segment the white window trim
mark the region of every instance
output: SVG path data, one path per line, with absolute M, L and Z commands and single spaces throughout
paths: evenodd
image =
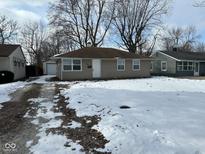
M 194 71 L 194 62 L 192 61 L 181 61 L 182 63 L 182 65 L 178 65 L 177 63 L 177 71 L 182 72 L 189 72 Z M 189 68 L 191 66 L 193 68 L 191 70 L 187 69 L 188 70 L 184 70 L 184 62 L 187 62 L 187 68 Z M 178 70 L 178 66 L 181 66 L 182 68 L 182 70 Z M 190 64 L 188 63 L 192 62 L 192 65 L 188 65 Z
M 117 71 L 125 71 L 125 59 L 117 59 Z M 122 60 L 124 63 L 124 69 L 118 69 L 118 60 Z
M 81 72 L 82 70 L 82 59 L 80 58 L 62 58 L 62 71 L 67 72 Z M 80 60 L 80 64 L 81 68 L 80 70 L 73 70 L 73 60 Z M 71 70 L 64 70 L 64 60 L 71 60 L 71 67 L 72 65 Z
M 139 71 L 141 67 L 141 63 L 140 59 L 132 59 L 132 70 L 135 71 Z M 134 69 L 134 61 L 137 60 L 139 61 L 139 69 Z
M 167 70 L 167 61 L 161 61 L 161 71 L 166 72 Z M 166 65 L 166 69 L 163 69 L 162 66 L 164 62 Z

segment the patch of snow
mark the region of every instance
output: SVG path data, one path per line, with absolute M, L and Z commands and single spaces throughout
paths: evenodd
M 37 119 L 35 119 L 30 122 L 35 125 L 39 125 L 39 120 Z
M 3 105 L 0 104 L 0 109 L 3 108 Z
M 110 140 L 110 142 L 106 144 L 105 149 L 96 149 L 104 152 L 123 153 L 155 154 L 179 154 L 192 154 L 205 153 L 205 136 L 204 132 L 205 122 L 205 105 L 204 101 L 205 95 L 205 80 L 195 80 L 179 79 L 160 77 L 156 77 L 158 78 L 130 80 L 118 80 L 94 82 L 90 81 L 82 82 L 73 86 L 69 89 L 65 89 L 61 94 L 70 98 L 69 101 L 68 107 L 75 109 L 78 116 L 93 115 L 97 115 L 101 117 L 99 124 L 93 127 L 103 133 L 106 139 Z M 120 109 L 123 104 L 131 107 L 130 109 Z
M 59 95 L 55 95 L 54 98 L 54 99 L 58 99 L 59 97 Z
M 65 143 L 69 141 L 68 140 L 65 136 L 61 135 L 55 135 L 50 133 L 47 135 L 46 136 L 45 132 L 42 132 L 39 134 L 40 138 L 37 144 L 31 147 L 30 150 L 33 154 L 52 154 L 56 153 L 63 154 L 73 154 L 82 153 L 81 151 L 80 153 L 81 146 L 77 144 L 71 142 L 72 149 L 69 148 L 64 146 Z M 73 148 L 75 148 L 75 151 L 72 151 Z
M 25 115 L 22 117 L 27 118 L 33 118 L 31 117 L 33 116 L 29 115 L 29 111 L 27 111 Z
M 35 117 L 37 118 L 42 117 L 49 120 L 50 118 L 51 120 L 52 118 L 51 122 L 53 126 L 53 124 L 59 125 L 56 127 L 59 127 L 62 121 L 61 120 L 55 120 L 55 118 L 55 117 L 62 116 L 62 113 L 59 113 L 53 112 L 53 107 L 54 103 L 46 98 L 33 98 L 28 100 L 31 101 L 33 103 L 39 103 L 39 109 L 37 111 L 37 115 Z M 56 121 L 52 121 L 53 120 L 54 120 Z
M 70 123 L 69 123 L 67 127 L 75 129 L 76 128 L 77 128 L 81 127 L 81 123 L 80 123 L 73 121 Z
M 28 141 L 26 142 L 26 146 L 27 148 L 31 147 L 31 146 L 33 142 L 33 140 Z
M 54 103 L 56 103 L 60 100 L 58 99 L 53 100 Z
M 55 77 L 55 75 L 44 75 L 42 76 L 41 76 L 36 80 L 29 82 L 30 83 L 44 84 L 48 83 L 49 81 L 47 80 L 53 77 Z
M 38 97 L 40 98 L 34 98 L 28 99 L 28 101 L 33 103 L 37 103 L 41 102 L 41 103 L 49 100 L 46 98 L 42 98 Z

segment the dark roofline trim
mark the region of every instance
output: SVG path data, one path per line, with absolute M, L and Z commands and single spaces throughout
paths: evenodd
M 0 56 L 1 57 L 8 57 L 17 49 L 18 49 L 19 46 L 20 48 L 20 44 L 1 44 L 0 46 L 11 46 L 15 47 L 13 46 L 17 47 L 9 53 L 11 54 L 5 55 Z
M 20 49 L 22 54 L 24 58 L 25 62 L 27 62 L 26 59 L 26 58 L 22 49 L 21 45 L 18 45 L 18 46 L 8 57 L 14 53 L 14 51 L 16 51 L 19 47 Z
M 126 52 L 126 51 L 114 48 L 109 48 L 93 47 L 84 47 L 86 48 L 81 48 L 73 51 L 60 54 L 55 55 L 54 57 L 69 57 L 86 58 L 97 58 L 95 59 L 102 58 L 113 58 L 117 57 L 122 58 L 138 58 L 140 59 L 145 58 L 145 59 L 150 57 L 143 55 L 143 56 L 132 53 Z M 106 50 L 110 52 L 108 54 L 104 54 L 107 52 L 103 52 Z M 96 53 L 95 51 L 96 49 Z
M 205 60 L 191 60 L 181 59 L 181 60 L 167 54 L 160 51 L 157 51 L 164 55 L 173 59 L 177 61 L 185 61 L 194 62 L 192 61 L 199 62 L 205 62 Z
M 16 49 L 12 51 L 9 55 L 5 56 L 0 56 L 0 57 L 9 58 L 14 52 L 15 51 L 19 48 L 20 48 L 21 52 L 23 55 L 25 62 L 27 62 L 26 59 L 26 58 L 22 49 L 21 45 L 19 44 L 3 44 L 6 46 L 16 46 Z
M 205 62 L 205 59 L 204 61 L 202 60 L 178 60 L 178 62 L 184 62 L 182 61 L 189 62 Z M 150 59 L 153 61 L 162 61 L 159 59 Z
M 114 58 L 87 58 L 73 57 L 54 57 L 50 58 L 53 60 L 64 59 L 96 59 L 107 60 L 111 60 L 124 59 L 135 59 L 146 60 L 144 61 L 148 60 L 151 60 L 151 58 L 147 57 L 149 58 L 122 58 L 118 57 Z
M 164 55 L 173 59 L 177 61 L 183 61 L 181 60 L 167 54 L 160 51 L 157 51 Z

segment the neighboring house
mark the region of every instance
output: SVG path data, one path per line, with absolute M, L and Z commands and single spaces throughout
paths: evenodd
M 57 69 L 57 65 L 55 60 L 49 60 L 43 63 L 43 73 L 49 75 L 56 75 Z
M 151 63 L 152 65 L 151 69 L 151 73 L 157 75 L 179 76 L 204 76 L 205 74 L 205 53 L 195 52 L 175 51 L 158 51 L 152 55 L 153 60 L 154 59 Z
M 57 62 L 57 77 L 62 80 L 73 80 L 96 79 L 103 79 L 124 78 L 131 78 L 146 77 L 150 77 L 150 59 L 146 57 L 140 56 L 133 53 L 126 52 L 121 50 L 110 48 L 87 47 L 77 50 L 59 55 L 54 58 Z
M 25 68 L 26 62 L 25 57 L 22 50 L 20 45 L 13 45 L 7 44 L 9 45 L 0 45 L 0 71 L 10 71 L 14 73 L 14 80 L 17 80 L 25 77 Z

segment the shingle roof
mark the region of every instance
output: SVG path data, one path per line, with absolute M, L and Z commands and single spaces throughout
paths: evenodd
M 198 61 L 203 60 L 204 62 L 205 58 L 205 52 L 193 52 L 177 51 L 159 51 L 161 52 L 175 58 L 179 60 L 200 60 Z
M 146 58 L 148 57 L 138 55 L 133 53 L 131 53 L 117 49 L 111 48 L 92 47 L 88 47 L 80 49 L 74 51 L 68 52 L 64 54 L 58 55 L 55 57 L 63 57 L 80 58 L 117 58 L 115 57 L 124 58 Z
M 4 45 L 0 44 L 0 57 L 8 57 L 11 53 L 12 55 L 13 50 L 14 51 L 19 47 L 21 46 L 19 45 L 17 45 L 3 44 Z

